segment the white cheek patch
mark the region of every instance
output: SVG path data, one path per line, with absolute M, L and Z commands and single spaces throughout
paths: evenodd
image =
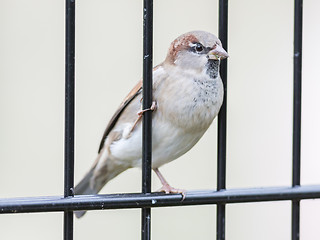
M 198 70 L 204 69 L 206 62 L 207 64 L 207 59 L 206 55 L 201 54 L 197 54 L 193 52 L 184 52 L 179 54 L 174 62 L 177 66 L 180 66 L 185 69 L 183 70 L 185 71 L 186 69 L 200 71 Z

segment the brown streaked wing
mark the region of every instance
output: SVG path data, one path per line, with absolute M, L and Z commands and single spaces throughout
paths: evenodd
M 100 152 L 104 145 L 106 139 L 108 135 L 115 125 L 120 117 L 122 113 L 125 109 L 136 96 L 141 92 L 142 88 L 142 81 L 141 79 L 129 93 L 122 102 L 117 110 L 112 117 L 108 124 L 101 140 L 98 153 L 100 153 Z

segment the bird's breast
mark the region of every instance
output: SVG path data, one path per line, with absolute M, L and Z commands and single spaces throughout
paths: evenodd
M 218 113 L 223 100 L 223 85 L 220 77 L 215 78 L 211 78 L 206 75 L 197 77 L 181 77 L 177 79 L 167 79 L 167 83 L 159 89 L 159 93 L 154 94 L 159 97 L 158 101 L 159 109 L 159 117 L 170 122 L 174 125 L 183 129 L 186 131 L 193 131 L 206 130 Z M 161 97 L 166 95 L 166 98 Z

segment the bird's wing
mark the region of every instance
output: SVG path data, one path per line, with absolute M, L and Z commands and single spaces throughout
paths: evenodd
M 142 80 L 140 80 L 129 93 L 125 98 L 116 111 L 109 122 L 105 130 L 102 138 L 100 144 L 98 153 L 100 153 L 100 152 L 104 145 L 106 139 L 108 135 L 111 131 L 117 122 L 123 112 L 130 103 L 135 97 L 141 93 L 142 89 Z

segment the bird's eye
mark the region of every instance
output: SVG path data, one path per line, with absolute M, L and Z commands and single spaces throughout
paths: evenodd
M 199 43 L 197 43 L 195 47 L 195 50 L 198 52 L 202 52 L 203 50 L 203 46 Z

